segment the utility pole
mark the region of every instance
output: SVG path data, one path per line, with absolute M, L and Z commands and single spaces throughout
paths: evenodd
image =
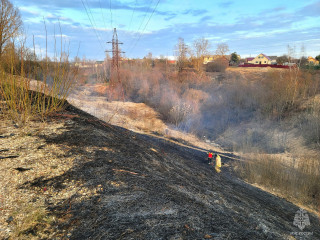
M 110 79 L 111 87 L 114 87 L 116 83 L 121 83 L 120 76 L 119 67 L 120 59 L 121 61 L 120 53 L 126 53 L 124 52 L 119 51 L 119 44 L 123 44 L 123 43 L 118 41 L 118 38 L 116 28 L 114 28 L 112 41 L 106 42 L 112 44 L 112 50 L 105 51 L 108 52 L 112 52 L 112 58 L 111 75 Z

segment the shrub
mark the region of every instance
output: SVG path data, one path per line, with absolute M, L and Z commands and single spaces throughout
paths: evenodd
M 213 62 L 209 62 L 207 65 L 206 70 L 208 72 L 225 72 L 225 71 L 229 65 L 229 64 L 228 60 L 222 57 L 217 59 Z
M 171 108 L 169 112 L 170 121 L 177 127 L 186 120 L 186 119 L 191 112 L 192 110 L 190 105 L 186 103 L 183 103 L 179 102 Z
M 12 62 L 11 72 L 6 72 L 5 69 L 0 69 L 0 100 L 4 101 L 6 105 L 5 109 L 2 107 L 0 112 L 4 117 L 8 117 L 14 120 L 18 123 L 22 125 L 30 119 L 39 117 L 43 118 L 53 112 L 61 110 L 71 89 L 73 86 L 77 71 L 71 67 L 66 56 L 64 56 L 63 61 L 60 57 L 60 61 L 52 62 L 47 58 L 42 60 L 38 60 L 36 64 L 32 64 L 32 71 L 28 72 L 28 78 L 25 77 L 27 73 L 23 70 L 28 68 L 24 66 L 27 61 L 20 61 L 20 72 L 15 71 L 15 63 Z M 20 75 L 13 75 L 18 73 Z

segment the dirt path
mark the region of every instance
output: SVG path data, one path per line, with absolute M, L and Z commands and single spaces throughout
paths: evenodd
M 180 145 L 166 139 L 135 133 L 119 127 L 108 125 L 71 106 L 66 111 L 50 119 L 47 124 L 56 128 L 33 134 L 29 141 L 38 141 L 40 146 L 14 159 L 5 159 L 7 165 L 28 167 L 33 169 L 17 174 L 19 182 L 11 185 L 27 202 L 32 201 L 42 203 L 49 216 L 54 216 L 55 220 L 42 232 L 36 228 L 20 233 L 21 239 L 35 238 L 64 239 L 294 239 L 292 232 L 305 232 L 313 235 L 300 239 L 320 239 L 319 220 L 309 212 L 310 224 L 302 231 L 293 225 L 294 217 L 299 208 L 291 203 L 249 185 L 238 179 L 225 167 L 220 175 L 215 173 L 213 169 L 205 163 L 205 154 L 202 149 Z M 25 159 L 49 148 L 59 161 L 59 168 L 65 165 L 65 170 L 58 172 L 51 172 L 40 175 L 35 174 L 41 167 L 42 158 L 34 157 L 33 162 L 26 163 Z M 12 222 L 8 221 L 11 212 L 6 212 L 7 226 L 0 226 L 13 231 L 19 225 L 18 217 L 14 217 Z M 10 140 L 10 132 L 2 132 L 3 144 Z M 32 193 L 38 197 L 31 199 L 27 197 Z M 16 154 L 19 150 L 11 150 L 7 153 Z M 232 161 L 223 158 L 224 162 Z M 4 144 L 0 148 L 7 148 Z

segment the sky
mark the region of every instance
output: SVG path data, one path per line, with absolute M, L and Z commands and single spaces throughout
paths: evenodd
M 256 56 L 261 53 L 271 56 L 288 54 L 288 46 L 295 49 L 295 56 L 316 56 L 320 54 L 320 0 L 270 0 L 266 1 L 250 0 L 11 0 L 14 6 L 18 7 L 24 24 L 24 33 L 27 46 L 33 49 L 43 57 L 47 52 L 50 57 L 59 56 L 61 52 L 67 52 L 71 60 L 76 56 L 93 60 L 104 60 L 107 51 L 111 49 L 111 44 L 106 42 L 112 41 L 113 29 L 116 28 L 121 50 L 125 52 L 124 56 L 130 58 L 142 58 L 151 52 L 154 57 L 175 56 L 175 48 L 179 38 L 183 38 L 186 44 L 191 48 L 195 39 L 204 38 L 209 40 L 211 46 L 210 51 L 214 52 L 218 44 L 223 43 L 228 44 L 230 52 L 236 52 L 242 57 Z

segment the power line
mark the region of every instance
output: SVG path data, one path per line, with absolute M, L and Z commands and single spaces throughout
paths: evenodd
M 131 54 L 132 51 L 135 47 L 141 38 L 143 32 L 144 32 L 152 17 L 155 12 L 157 7 L 158 7 L 160 0 L 158 0 L 158 1 L 154 9 L 153 10 L 153 11 L 148 20 L 142 32 L 142 33 L 141 32 L 138 39 L 130 50 L 129 50 Z
M 152 17 L 155 11 L 159 4 L 160 0 L 158 0 L 158 1 L 153 11 L 146 24 L 142 32 L 144 32 Z
M 91 15 L 92 21 L 94 25 L 94 26 L 97 30 L 97 24 L 96 23 L 90 7 L 89 6 L 88 2 L 86 1 L 88 0 L 85 0 L 86 3 L 88 7 L 90 15 Z M 100 43 L 101 47 L 102 45 L 101 34 L 100 36 L 99 32 L 97 32 L 99 36 L 98 36 Z
M 101 39 L 100 39 L 96 30 L 92 21 L 88 12 L 88 10 L 83 1 L 84 0 L 81 0 L 82 3 L 85 9 L 87 15 L 92 27 L 93 28 L 96 35 L 97 39 L 99 42 L 102 49 L 103 49 L 102 42 L 101 44 Z
M 152 4 L 153 0 L 151 0 L 149 5 L 148 10 L 144 16 L 144 17 L 137 31 L 138 32 L 139 32 L 141 28 L 146 17 L 150 11 L 151 9 L 150 8 Z
M 108 29 L 107 26 L 106 20 L 103 9 L 102 10 L 101 0 L 99 0 L 99 5 L 101 12 L 102 16 L 105 29 L 106 31 Z M 112 27 L 112 25 L 110 29 L 111 31 Z
M 137 0 L 135 1 L 135 5 L 132 13 L 130 22 L 129 26 L 128 31 L 130 31 L 133 18 L 137 5 Z
M 136 32 L 136 33 L 140 33 L 139 32 L 143 24 L 146 17 L 150 11 L 151 9 L 151 7 L 153 0 L 151 0 L 148 7 L 148 10 L 145 14 L 142 21 L 141 22 L 141 23 L 137 31 Z M 128 49 L 131 49 L 134 44 L 134 42 L 131 42 L 131 43 Z

